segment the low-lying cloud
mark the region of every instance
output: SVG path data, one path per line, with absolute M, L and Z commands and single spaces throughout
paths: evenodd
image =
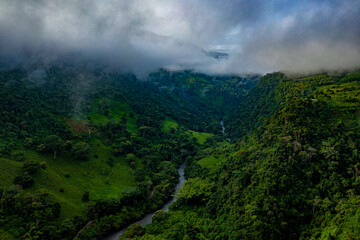
M 260 0 L 225 0 L 221 1 L 203 0 L 104 0 L 100 1 L 90 0 L 26 0 L 2 0 L 0 4 L 0 54 L 2 61 L 11 61 L 21 63 L 32 61 L 51 62 L 61 61 L 65 58 L 89 59 L 127 71 L 138 73 L 144 73 L 160 67 L 175 68 L 192 68 L 203 72 L 221 73 L 267 72 L 272 71 L 311 72 L 331 70 L 352 70 L 360 67 L 360 2 L 356 0 L 291 1 L 287 0 L 270 1 Z M 206 55 L 203 49 L 210 50 L 222 49 L 229 52 L 229 58 L 225 60 L 214 59 Z

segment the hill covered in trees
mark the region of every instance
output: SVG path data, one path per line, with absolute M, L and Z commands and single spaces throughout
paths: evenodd
M 360 76 L 358 72 L 334 75 L 323 74 L 306 77 L 291 77 L 281 73 L 274 73 L 263 76 L 213 76 L 186 71 L 159 70 L 140 80 L 133 75 L 109 70 L 70 66 L 1 70 L 0 78 L 0 239 L 71 239 L 88 223 L 78 235 L 78 239 L 92 239 L 105 236 L 139 219 L 147 213 L 158 210 L 172 195 L 178 178 L 177 167 L 184 161 L 187 165 L 185 171 L 188 180 L 169 212 L 157 211 L 153 218 L 153 223 L 145 227 L 131 226 L 123 237 L 138 239 L 357 239 L 360 234 L 360 183 L 358 150 L 360 146 Z M 226 137 L 222 133 L 220 120 L 224 120 Z
M 83 67 L 47 67 L 5 70 L 0 72 L 0 174 L 1 212 L 0 235 L 2 239 L 71 239 L 88 220 L 108 218 L 110 214 L 118 213 L 117 221 L 105 227 L 100 224 L 99 230 L 89 234 L 93 236 L 105 235 L 150 211 L 159 208 L 172 194 L 177 178 L 176 167 L 188 157 L 194 155 L 198 150 L 224 140 L 219 122 L 224 113 L 214 111 L 215 107 L 207 98 L 208 94 L 189 94 L 193 97 L 186 97 L 176 90 L 166 89 L 156 83 L 154 79 L 146 80 L 137 79 L 134 75 Z M 188 82 L 189 91 L 207 76 L 187 72 L 181 76 L 183 82 Z M 213 89 L 210 98 L 221 98 L 217 106 L 224 106 L 221 99 L 229 97 L 218 89 Z M 251 83 L 238 88 L 237 95 L 245 95 L 256 83 L 256 79 Z M 201 88 L 212 88 L 211 82 L 202 82 Z M 127 208 L 126 218 L 122 211 Z
M 358 72 L 333 76 L 323 74 L 309 77 L 291 78 L 279 73 L 264 75 L 254 90 L 249 93 L 240 104 L 239 108 L 227 121 L 232 132 L 227 134 L 237 139 L 234 144 L 214 146 L 198 151 L 196 155 L 186 159 L 188 181 L 169 213 L 157 212 L 153 218 L 154 222 L 143 229 L 134 227 L 128 230 L 123 236 L 138 239 L 360 239 L 360 177 L 359 173 L 360 121 L 360 76 Z

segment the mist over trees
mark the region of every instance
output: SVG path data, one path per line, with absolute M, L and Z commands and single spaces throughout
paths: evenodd
M 58 1 L 36 0 L 0 0 L 0 239 L 43 240 L 102 239 L 123 229 L 121 239 L 217 239 L 325 239 L 360 240 L 360 0 L 342 0 L 269 1 L 261 0 L 142 0 L 122 1 L 70 0 Z

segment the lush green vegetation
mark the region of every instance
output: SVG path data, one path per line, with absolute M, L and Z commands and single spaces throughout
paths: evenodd
M 166 134 L 167 133 L 172 129 L 177 129 L 178 125 L 174 120 L 169 118 L 168 116 L 164 121 L 163 126 L 163 130 Z
M 138 239 L 360 239 L 360 179 L 359 168 L 360 128 L 358 114 L 360 108 L 359 95 L 360 78 L 358 73 L 333 76 L 325 74 L 309 77 L 287 77 L 281 74 L 274 74 L 263 77 L 258 85 L 248 96 L 253 102 L 248 100 L 249 110 L 253 108 L 259 111 L 260 116 L 254 123 L 250 123 L 250 118 L 239 108 L 234 117 L 241 115 L 247 123 L 237 125 L 238 119 L 232 121 L 232 131 L 238 131 L 232 135 L 241 139 L 234 144 L 214 146 L 200 151 L 192 158 L 187 159 L 187 175 L 189 180 L 185 185 L 178 199 L 168 213 L 159 212 L 153 217 L 154 223 L 143 228 L 131 229 L 131 237 Z M 244 128 L 251 126 L 247 134 Z M 241 103 L 240 107 L 247 106 Z
M 241 101 L 234 114 L 228 115 L 225 119 L 225 124 L 227 128 L 227 134 L 230 138 L 234 139 L 238 139 L 242 137 L 248 133 L 254 130 L 262 124 L 264 118 L 271 116 L 279 107 L 280 103 L 284 96 L 278 85 L 282 81 L 286 78 L 283 73 L 276 73 L 274 74 L 269 74 L 261 78 L 260 82 L 249 94 L 243 97 Z
M 79 237 L 84 239 L 107 234 L 153 210 L 159 208 L 171 195 L 177 180 L 176 167 L 188 157 L 195 155 L 197 149 L 214 144 L 217 138 L 223 139 L 219 132 L 219 122 L 220 114 L 211 114 L 212 108 L 207 106 L 206 101 L 200 96 L 202 102 L 185 98 L 175 91 L 165 91 L 151 81 L 141 81 L 132 76 L 106 71 L 66 66 L 61 68 L 53 67 L 48 68 L 4 70 L 0 74 L 0 176 L 1 207 L 0 216 L 0 233 L 3 238 L 44 239 L 72 238 L 87 220 L 96 220 Z M 185 82 L 190 78 L 200 80 L 198 74 L 188 73 L 183 76 Z M 37 212 L 36 207 L 29 209 L 28 205 L 42 205 L 42 212 Z M 40 221 L 37 215 L 31 215 L 31 211 L 40 215 L 44 219 Z M 250 87 L 238 89 L 243 92 L 249 91 Z M 25 210 L 30 214 L 22 218 Z M 201 86 L 206 87 L 207 82 L 203 82 Z M 138 202 L 133 204 L 132 199 Z
M 257 76 L 210 76 L 189 71 L 171 72 L 160 70 L 149 75 L 147 81 L 139 81 L 135 76 L 108 71 L 66 66 L 60 68 L 2 70 L 0 77 L 0 239 L 71 239 L 78 233 L 78 239 L 92 239 L 105 236 L 141 218 L 146 214 L 159 208 L 171 197 L 178 178 L 177 167 L 185 161 L 188 181 L 168 213 L 157 211 L 152 224 L 143 228 L 138 225 L 130 227 L 123 237 L 142 239 L 359 239 L 360 233 L 360 76 L 359 72 L 337 75 L 289 76 L 276 72 L 262 77 L 257 85 Z M 230 144 L 221 133 L 220 119 L 225 121 L 226 135 L 232 139 Z
M 187 71 L 171 72 L 164 70 L 159 70 L 149 75 L 149 79 L 164 92 L 168 92 L 170 97 L 182 104 L 188 104 L 188 106 L 195 106 L 198 114 L 202 115 L 203 114 L 216 118 L 221 118 L 232 113 L 241 101 L 242 97 L 247 95 L 249 91 L 255 87 L 258 81 L 259 77 L 258 75 L 239 76 L 213 76 Z M 215 125 L 202 126 L 203 129 L 199 129 L 193 128 L 193 130 L 198 130 L 204 132 L 214 132 L 208 129 L 212 129 L 221 130 L 217 121 Z

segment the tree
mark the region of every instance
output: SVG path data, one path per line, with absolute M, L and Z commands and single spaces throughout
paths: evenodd
M 16 161 L 23 161 L 25 159 L 24 154 L 24 152 L 20 150 L 16 151 L 15 151 L 11 153 L 11 159 L 15 160 Z
M 23 188 L 27 188 L 32 186 L 34 184 L 34 180 L 31 177 L 27 172 L 23 173 L 22 175 L 15 177 L 14 182 L 15 185 L 19 185 L 23 187 Z
M 144 181 L 145 180 L 146 174 L 145 170 L 142 168 L 135 170 L 134 175 L 135 181 L 140 182 Z
M 23 165 L 23 170 L 29 174 L 32 175 L 36 174 L 40 169 L 40 165 L 39 163 L 32 160 L 28 161 Z
M 120 199 L 120 203 L 124 205 L 129 205 L 133 206 L 140 202 L 140 200 L 143 200 L 145 196 L 144 195 L 138 188 L 132 187 L 127 187 L 123 192 L 123 194 L 121 198 Z
M 124 154 L 127 154 L 131 152 L 133 147 L 132 146 L 132 142 L 128 140 L 123 140 L 125 141 L 120 142 L 120 144 L 116 147 L 114 151 L 114 155 L 117 156 Z
M 143 228 L 140 224 L 134 224 L 130 226 L 129 226 L 127 230 L 126 229 L 125 237 L 128 238 L 133 238 L 137 236 L 143 236 L 145 232 Z
M 45 140 L 45 144 L 46 148 L 48 151 L 52 151 L 54 156 L 54 159 L 56 159 L 56 155 L 59 150 L 60 152 L 63 146 L 63 140 L 59 137 L 55 135 L 49 135 Z
M 78 159 L 79 160 L 87 160 L 88 158 L 88 154 L 90 150 L 90 145 L 84 142 L 79 142 L 75 144 L 74 145 L 72 151 L 74 158 Z
M 72 141 L 68 140 L 64 142 L 64 146 L 65 150 L 71 150 L 72 148 L 72 143 L 73 145 Z

